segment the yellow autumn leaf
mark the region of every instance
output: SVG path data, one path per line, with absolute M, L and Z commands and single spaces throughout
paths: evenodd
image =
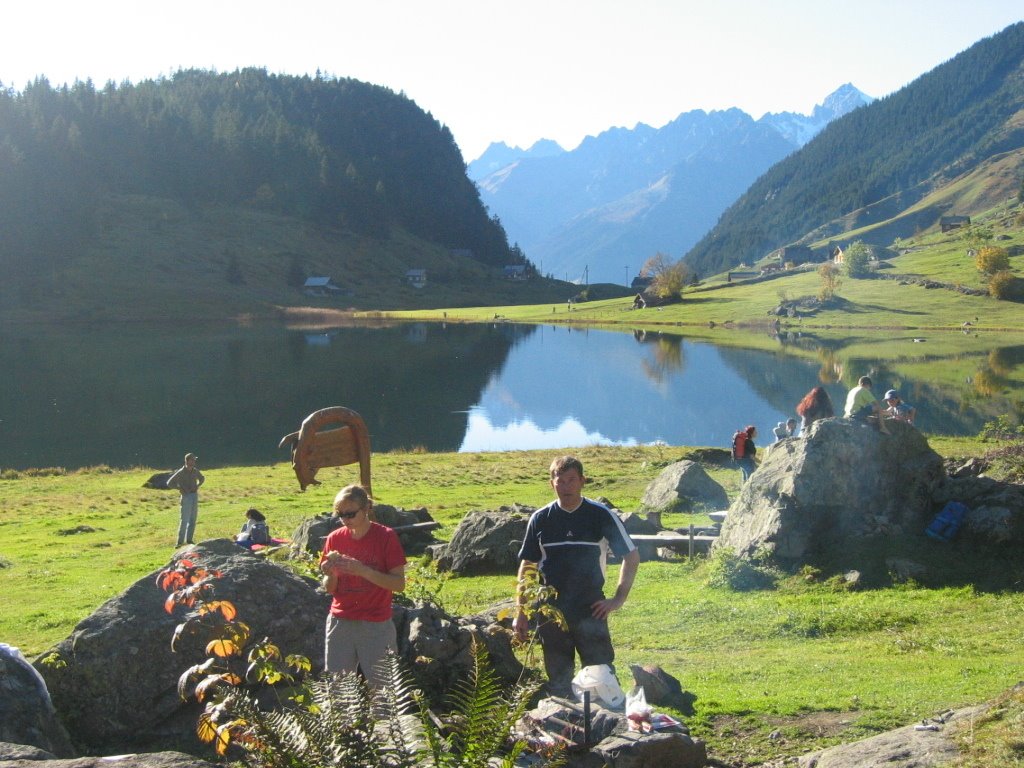
M 217 729 L 212 720 L 212 718 L 208 712 L 201 713 L 197 722 L 196 731 L 198 737 L 202 742 L 207 743 L 211 742 L 217 735 Z
M 206 647 L 206 652 L 222 658 L 226 658 L 230 656 L 239 654 L 241 650 L 231 638 L 218 638 L 209 642 Z

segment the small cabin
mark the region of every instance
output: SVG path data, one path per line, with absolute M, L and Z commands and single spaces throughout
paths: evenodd
M 427 283 L 427 273 L 426 269 L 417 268 L 408 270 L 405 274 L 406 282 L 413 287 L 418 288 L 424 287 Z
M 954 215 L 940 217 L 940 228 L 942 233 L 946 233 L 950 231 L 970 226 L 971 222 L 970 216 Z
M 308 296 L 317 297 L 329 297 L 339 295 L 342 291 L 341 287 L 334 283 L 331 277 L 327 276 L 314 276 L 307 278 L 303 286 L 303 293 Z
M 525 280 L 527 276 L 525 265 L 506 265 L 503 269 L 503 278 L 509 280 Z

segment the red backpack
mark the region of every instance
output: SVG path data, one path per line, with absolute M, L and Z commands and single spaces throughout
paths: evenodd
M 739 459 L 745 457 L 745 444 L 748 436 L 745 430 L 739 430 L 733 435 L 732 454 L 733 459 Z

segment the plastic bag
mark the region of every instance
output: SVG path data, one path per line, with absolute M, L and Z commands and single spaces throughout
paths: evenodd
M 625 712 L 630 730 L 647 731 L 651 729 L 652 708 L 647 702 L 644 688 L 638 685 L 625 697 Z
M 584 691 L 589 691 L 592 697 L 596 697 L 602 705 L 609 709 L 619 709 L 625 701 L 625 694 L 608 664 L 584 666 L 572 681 L 572 689 L 575 696 L 581 699 Z

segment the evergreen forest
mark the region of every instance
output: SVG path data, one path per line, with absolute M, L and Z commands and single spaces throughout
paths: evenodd
M 101 202 L 117 195 L 172 199 L 189 211 L 200 211 L 209 206 L 238 206 L 299 219 L 320 230 L 382 241 L 396 230 L 466 256 L 485 268 L 522 263 L 533 269 L 518 248 L 510 248 L 501 223 L 485 210 L 450 131 L 404 95 L 349 78 L 270 75 L 264 69 L 244 69 L 228 73 L 184 69 L 166 78 L 97 87 L 90 81 L 55 87 L 41 76 L 19 91 L 0 86 L 0 269 L 22 275 L 44 269 L 52 273 L 80 255 L 83 244 L 96 236 Z

